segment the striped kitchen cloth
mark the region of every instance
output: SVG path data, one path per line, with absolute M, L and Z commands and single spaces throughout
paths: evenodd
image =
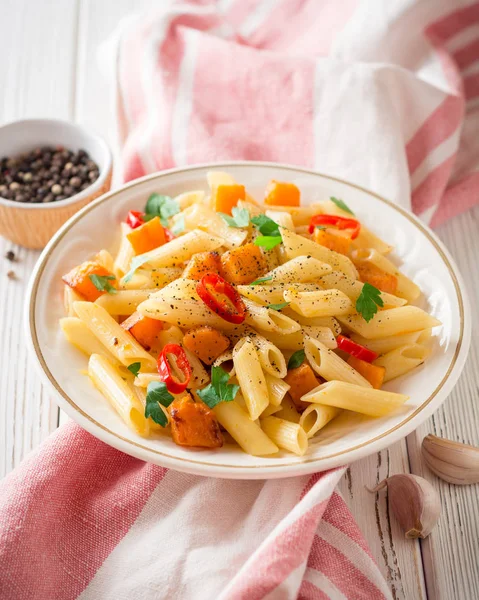
M 357 183 L 412 209 L 433 226 L 477 203 L 479 184 L 479 141 L 477 131 L 479 88 L 479 4 L 447 0 L 367 0 L 203 0 L 175 2 L 162 0 L 155 10 L 123 21 L 108 48 L 114 48 L 115 101 L 124 181 L 164 168 L 214 160 L 249 159 L 299 164 Z M 266 481 L 227 481 L 181 474 L 139 461 L 103 444 L 72 423 L 58 431 L 0 484 L 0 598 L 7 600 L 111 600 L 203 600 L 364 599 L 391 598 L 391 594 L 341 496 L 334 490 L 345 469 L 339 469 L 308 477 Z

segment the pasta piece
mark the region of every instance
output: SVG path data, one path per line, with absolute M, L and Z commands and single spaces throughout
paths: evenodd
M 364 283 L 350 278 L 338 271 L 335 271 L 331 273 L 323 276 L 317 280 L 317 284 L 323 289 L 337 289 L 347 295 L 354 304 L 360 295 L 361 294 Z M 389 307 L 402 306 L 406 304 L 406 300 L 385 292 L 381 292 L 381 298 L 386 308 Z
M 146 387 L 138 387 L 136 384 L 136 378 L 132 387 L 134 392 L 141 404 L 144 412 L 146 405 L 146 398 L 147 394 Z M 150 416 L 147 420 L 149 425 L 150 431 L 159 432 L 165 432 L 165 427 L 155 422 Z M 169 425 L 170 421 L 170 417 L 168 411 L 164 409 L 162 409 L 166 417 Z
M 127 366 L 135 362 L 140 362 L 143 367 L 148 370 L 152 370 L 156 368 L 156 361 L 151 355 L 147 353 L 141 345 L 110 316 L 104 308 L 94 303 L 86 302 L 74 302 L 74 309 L 79 318 L 85 323 L 90 330 L 97 338 L 123 365 Z
M 429 353 L 427 348 L 419 344 L 408 344 L 392 350 L 375 360 L 373 364 L 378 367 L 383 367 L 385 370 L 384 382 L 387 382 L 408 372 L 420 365 L 423 364 Z
M 281 418 L 295 423 L 299 423 L 301 415 L 297 410 L 295 405 L 289 394 L 286 394 L 282 402 L 281 406 L 281 410 L 275 415 Z
M 283 283 L 299 283 L 314 282 L 320 277 L 332 272 L 332 267 L 328 264 L 310 256 L 297 256 L 277 267 L 273 270 L 268 272 L 265 277 L 271 277 L 270 284 Z
M 278 406 L 274 406 L 274 405 L 270 403 L 266 408 L 261 415 L 262 420 L 263 419 L 276 413 L 280 411 L 282 407 Z
M 312 438 L 318 431 L 324 427 L 342 411 L 336 407 L 317 404 L 310 404 L 301 415 L 299 423 L 307 435 L 308 439 Z
M 106 269 L 110 272 L 114 272 L 114 261 L 112 255 L 105 249 L 103 249 L 95 256 L 94 261 L 102 265 Z
M 339 335 L 341 332 L 341 326 L 339 322 L 333 317 L 305 317 L 294 311 L 289 307 L 285 307 L 287 308 L 282 309 L 282 313 L 292 318 L 303 326 L 319 327 L 328 328 L 333 332 L 335 336 Z
M 302 400 L 306 402 L 316 403 L 352 411 L 374 417 L 380 417 L 385 416 L 402 406 L 410 397 L 405 395 L 381 390 L 376 390 L 372 388 L 368 388 L 340 381 L 332 381 L 323 384 L 314 390 L 303 396 Z
M 393 263 L 375 249 L 357 249 L 352 252 L 353 260 L 358 263 L 366 262 L 374 265 L 385 272 L 397 278 L 397 285 L 395 294 L 400 297 L 405 299 L 409 302 L 413 302 L 420 296 L 421 292 L 420 288 L 411 280 L 399 271 Z
M 314 371 L 327 381 L 336 380 L 370 388 L 371 384 L 353 368 L 344 361 L 336 354 L 320 342 L 308 336 L 305 336 L 304 343 L 304 347 L 307 359 Z
M 269 416 L 261 420 L 261 427 L 266 434 L 278 447 L 289 451 L 300 456 L 304 455 L 308 447 L 308 442 L 306 434 L 300 425 L 274 416 Z
M 175 197 L 175 201 L 177 202 L 179 206 L 181 211 L 183 211 L 190 206 L 204 203 L 206 193 L 202 190 L 196 190 L 194 191 L 186 192 L 179 195 Z
M 322 262 L 330 265 L 332 269 L 341 271 L 353 279 L 357 279 L 357 271 L 351 260 L 347 257 L 332 251 L 324 247 L 293 232 L 286 230 L 282 230 L 282 237 L 284 246 L 286 250 L 286 256 L 290 259 L 300 256 L 311 256 Z
M 247 310 L 245 322 L 252 327 L 271 332 L 286 334 L 293 333 L 300 330 L 300 325 L 292 319 L 278 311 L 261 306 L 247 299 L 243 299 Z
M 90 358 L 88 368 L 88 373 L 90 378 L 96 387 L 110 403 L 127 425 L 131 427 L 135 432 L 144 437 L 148 436 L 150 432 L 150 428 L 148 420 L 144 417 L 144 409 L 137 396 L 126 381 L 122 377 L 114 365 L 103 356 L 98 354 L 93 354 Z
M 240 345 L 238 350 L 236 346 L 233 350 L 233 360 L 235 367 L 236 375 L 250 415 L 252 420 L 257 419 L 269 403 L 269 399 L 268 390 L 264 374 L 262 370 L 260 361 L 254 345 L 251 339 L 248 336 Z
M 175 238 L 169 242 L 147 253 L 138 256 L 138 260 L 140 260 L 152 267 L 176 267 L 180 266 L 198 252 L 215 250 L 224 244 L 224 239 L 204 232 L 199 229 L 195 229 L 179 237 Z
M 123 277 L 119 283 L 119 288 L 127 290 L 150 289 L 161 289 L 169 283 L 182 276 L 183 269 L 175 268 L 158 268 L 156 269 L 138 269 L 131 278 L 127 278 L 127 282 Z
M 306 317 L 323 317 L 348 314 L 354 311 L 353 304 L 346 294 L 338 290 L 304 291 L 306 292 L 298 291 L 291 287 L 284 291 L 284 299 L 290 303 L 290 307 L 296 312 Z
M 216 367 L 221 366 L 231 377 L 235 376 L 235 369 L 233 361 L 233 355 L 232 350 L 227 350 L 216 359 L 212 366 Z
M 410 333 L 383 338 L 375 339 L 367 339 L 354 333 L 350 336 L 352 340 L 359 344 L 364 346 L 380 355 L 387 353 L 401 346 L 418 343 L 423 344 L 429 340 L 431 336 L 431 328 L 426 329 Z
M 229 402 L 222 402 L 216 405 L 213 410 L 219 422 L 245 452 L 254 456 L 264 456 L 274 454 L 278 452 L 278 448 L 268 437 L 262 430 L 261 427 L 252 420 L 245 410 L 234 400 Z
M 266 210 L 265 212 L 266 216 L 273 220 L 280 226 L 289 230 L 294 231 L 295 227 L 291 216 L 288 212 L 282 211 Z
M 297 207 L 282 205 L 270 205 L 269 208 L 270 210 L 279 211 L 284 211 L 289 213 L 294 223 L 295 227 L 308 226 L 312 217 L 319 212 L 317 206 L 318 205 L 313 204 L 308 206 L 301 206 Z
M 155 290 L 147 289 L 143 290 L 125 290 L 119 291 L 115 294 L 105 294 L 99 297 L 95 302 L 97 304 L 103 307 L 110 315 L 132 315 L 140 303 L 145 301 Z
M 134 250 L 127 236 L 132 230 L 127 224 L 122 222 L 120 225 L 121 229 L 121 237 L 120 246 L 114 261 L 114 273 L 118 279 L 122 278 L 129 270 L 131 261 L 134 256 Z
M 284 298 L 283 295 L 285 290 L 290 289 L 297 291 L 317 291 L 318 287 L 314 284 L 308 284 L 300 283 L 296 284 L 282 283 L 277 283 L 270 285 L 241 285 L 237 286 L 238 292 L 243 296 L 253 301 L 263 305 L 276 304 L 280 304 L 284 302 Z
M 258 355 L 263 371 L 275 377 L 284 378 L 287 372 L 287 368 L 285 359 L 281 351 L 268 339 L 253 330 L 248 328 L 245 333 L 252 341 L 258 354 Z
M 192 230 L 197 228 L 220 238 L 224 246 L 231 250 L 240 246 L 245 241 L 248 234 L 247 229 L 229 227 L 220 215 L 206 205 L 197 203 L 184 210 L 183 214 L 186 228 Z M 230 214 L 230 210 L 223 210 L 219 212 Z
M 299 331 L 284 335 L 276 332 L 269 331 L 267 334 L 269 340 L 278 348 L 282 350 L 299 350 L 303 348 L 304 344 L 304 335 L 307 335 L 322 342 L 327 347 L 334 350 L 337 346 L 336 339 L 332 331 L 326 327 L 311 327 L 305 326 Z
M 393 308 L 381 311 L 375 314 L 369 322 L 366 322 L 363 317 L 359 315 L 345 316 L 338 316 L 338 320 L 343 324 L 361 336 L 368 339 L 384 338 L 392 336 L 401 335 L 441 325 L 441 322 L 418 307 L 406 305 L 406 306 Z
M 265 373 L 265 378 L 269 396 L 270 405 L 279 407 L 284 397 L 290 388 L 290 387 L 286 381 L 272 375 L 268 373 Z
M 73 308 L 73 303 L 77 301 L 82 301 L 83 299 L 75 290 L 68 285 L 64 284 L 64 308 L 66 316 L 71 317 L 75 317 L 76 315 Z
M 115 362 L 115 358 L 90 330 L 82 320 L 76 317 L 66 317 L 59 320 L 60 326 L 68 342 L 73 345 L 88 356 L 95 354 L 101 355 Z

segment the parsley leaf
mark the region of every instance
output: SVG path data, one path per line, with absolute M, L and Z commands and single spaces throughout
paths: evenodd
M 260 236 L 255 239 L 254 242 L 255 245 L 262 247 L 266 250 L 270 250 L 281 243 L 282 239 L 281 235 L 277 236 Z
M 289 369 L 293 369 L 298 367 L 304 362 L 305 358 L 305 352 L 304 350 L 301 350 L 294 352 L 291 356 L 288 362 L 287 368 Z
M 173 402 L 174 398 L 168 391 L 165 383 L 163 382 L 152 381 L 148 384 L 147 391 L 145 411 L 145 418 L 151 417 L 155 423 L 157 423 L 164 427 L 168 424 L 168 419 L 160 405 L 167 407 Z
M 339 208 L 349 213 L 354 216 L 355 215 L 353 211 L 347 206 L 343 200 L 335 198 L 336 197 L 330 197 L 330 200 Z
M 258 285 L 262 285 L 262 284 L 272 280 L 273 278 L 272 276 L 268 276 L 266 277 L 260 278 L 250 283 L 249 285 L 253 286 Z
M 223 401 L 228 402 L 234 400 L 240 386 L 236 384 L 230 384 L 228 383 L 230 376 L 222 367 L 212 367 L 211 372 L 211 382 L 208 386 L 201 390 L 197 390 L 197 394 L 208 407 L 212 408 Z
M 185 229 L 185 219 L 184 214 L 181 214 L 176 220 L 175 224 L 171 227 L 171 232 L 176 236 L 177 236 L 182 233 Z
M 140 362 L 136 362 L 129 365 L 128 365 L 127 369 L 136 377 L 138 376 L 141 366 L 141 364 Z
M 378 311 L 378 306 L 383 307 L 384 303 L 381 297 L 381 291 L 375 287 L 368 283 L 364 283 L 361 293 L 356 302 L 356 309 L 358 313 L 362 315 L 366 322 L 369 322 Z
M 247 227 L 250 221 L 250 217 L 249 213 L 247 209 L 243 208 L 234 207 L 232 210 L 232 216 L 228 215 L 224 213 L 218 213 L 223 219 L 230 227 L 239 228 Z
M 144 264 L 148 262 L 149 258 L 150 258 L 149 253 L 146 253 L 141 255 L 135 256 L 132 260 L 130 266 L 130 271 L 125 275 L 123 279 L 124 283 L 128 283 L 132 278 L 136 270 Z
M 168 227 L 168 218 L 180 212 L 180 207 L 177 201 L 166 195 L 161 195 L 157 193 L 153 193 L 148 198 L 145 209 L 145 214 L 143 218 L 145 222 L 150 220 L 158 215 L 163 226 Z
M 92 274 L 88 276 L 90 280 L 98 291 L 105 291 L 111 294 L 116 294 L 117 292 L 116 288 L 112 286 L 109 282 L 116 280 L 116 277 L 112 275 L 105 276 Z
M 264 214 L 260 214 L 251 218 L 251 222 L 257 227 L 260 233 L 264 236 L 281 236 L 279 229 L 279 225 L 274 221 L 270 218 Z
M 290 302 L 282 302 L 284 303 L 272 304 L 267 305 L 267 308 L 270 309 L 277 310 L 277 311 L 281 310 L 286 307 L 289 306 Z

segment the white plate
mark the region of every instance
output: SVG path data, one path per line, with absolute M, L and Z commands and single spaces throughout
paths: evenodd
M 435 411 L 451 391 L 464 365 L 470 341 L 470 311 L 461 278 L 447 251 L 431 231 L 412 215 L 370 192 L 348 183 L 304 169 L 267 163 L 243 162 L 201 166 L 167 171 L 137 180 L 94 201 L 69 220 L 54 237 L 41 255 L 31 279 L 27 302 L 27 338 L 45 379 L 53 389 L 60 407 L 89 432 L 112 446 L 141 459 L 193 474 L 243 479 L 274 478 L 310 473 L 346 464 L 382 449 L 407 435 Z M 205 173 L 214 168 L 228 171 L 256 197 L 260 198 L 269 179 L 292 181 L 300 187 L 304 204 L 333 196 L 343 198 L 366 225 L 396 248 L 394 255 L 404 272 L 420 286 L 424 294 L 422 306 L 443 322 L 443 326 L 434 330 L 433 351 L 426 364 L 408 375 L 390 382 L 385 388 L 408 394 L 410 399 L 401 411 L 384 418 L 372 419 L 345 412 L 324 429 L 312 442 L 304 458 L 282 453 L 270 458 L 253 457 L 230 445 L 215 451 L 190 450 L 177 446 L 167 436 L 146 440 L 133 433 L 123 422 L 82 372 L 87 367 L 87 359 L 65 341 L 58 327 L 58 319 L 63 316 L 61 275 L 102 248 L 112 248 L 118 243 L 119 224 L 130 209 L 142 209 L 149 194 L 155 191 L 173 196 L 188 190 L 207 189 Z

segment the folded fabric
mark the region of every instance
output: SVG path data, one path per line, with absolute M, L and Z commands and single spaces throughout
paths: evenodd
M 124 20 L 110 45 L 114 58 L 115 106 L 118 117 L 123 179 L 127 180 L 164 168 L 215 160 L 250 159 L 298 164 L 362 185 L 414 211 L 433 226 L 477 202 L 479 185 L 477 115 L 479 47 L 477 39 L 479 4 L 422 0 L 390 3 L 324 0 L 192 0 L 163 3 L 153 12 Z M 0 484 L 0 598 L 5 599 L 182 599 L 388 599 L 392 596 L 341 496 L 334 490 L 345 469 L 304 477 L 267 481 L 232 481 L 193 477 L 147 464 L 108 447 L 72 423 L 59 430 Z

